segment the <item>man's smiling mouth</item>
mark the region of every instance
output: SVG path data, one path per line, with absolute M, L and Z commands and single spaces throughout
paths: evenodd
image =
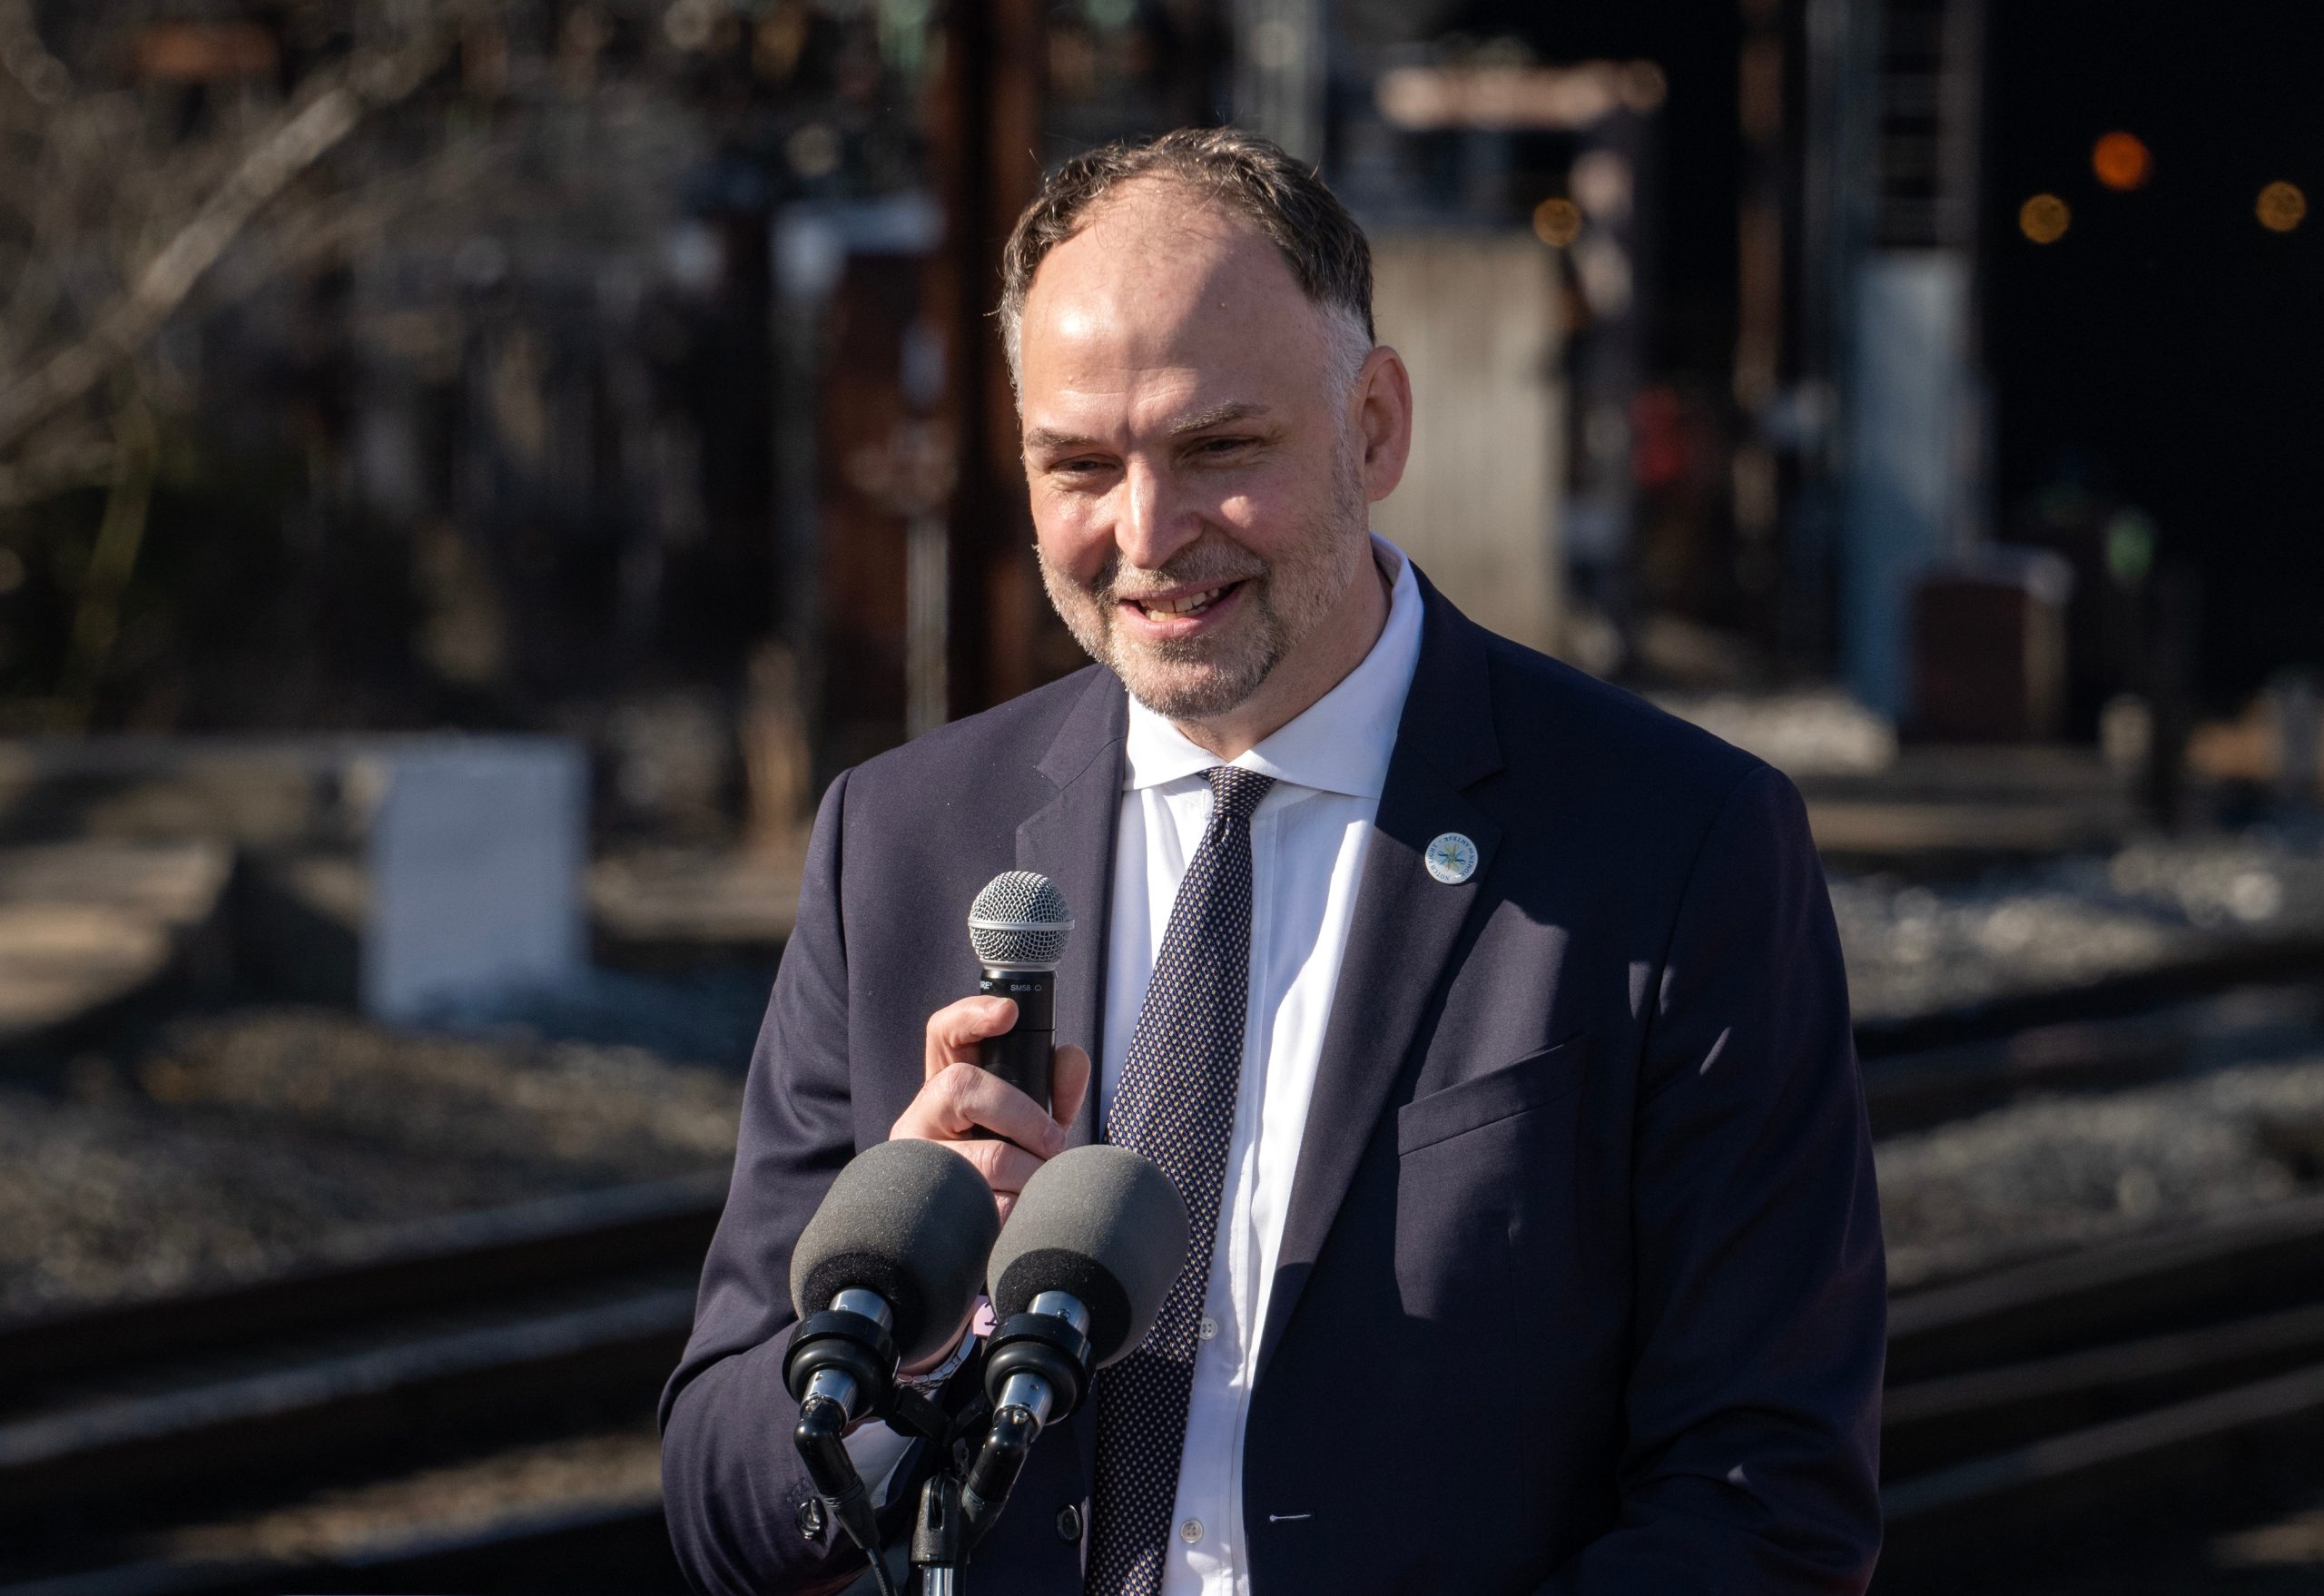
M 1204 613 L 1220 599 L 1241 586 L 1241 580 L 1206 589 L 1157 597 L 1132 597 L 1123 600 L 1151 618 L 1163 619 L 1186 617 Z

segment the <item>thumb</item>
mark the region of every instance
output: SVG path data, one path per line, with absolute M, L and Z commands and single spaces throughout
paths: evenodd
M 1078 1046 L 1065 1046 L 1053 1050 L 1051 1089 L 1054 1119 L 1061 1126 L 1069 1128 L 1077 1118 L 1091 1085 L 1092 1065 L 1088 1053 Z

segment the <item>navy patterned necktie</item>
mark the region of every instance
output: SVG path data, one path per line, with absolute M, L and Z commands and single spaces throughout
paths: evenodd
M 1252 900 L 1250 819 L 1275 779 L 1229 765 L 1204 772 L 1213 793 L 1212 813 L 1177 894 L 1106 1123 L 1106 1139 L 1152 1158 L 1177 1186 L 1190 1218 L 1188 1259 L 1144 1344 L 1097 1376 L 1098 1447 L 1087 1596 L 1150 1596 L 1159 1588 L 1178 1481 L 1204 1298 L 1209 1276 L 1226 1164 L 1236 1116 L 1247 1007 Z

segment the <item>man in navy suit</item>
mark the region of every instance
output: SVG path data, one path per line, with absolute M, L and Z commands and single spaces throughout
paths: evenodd
M 787 1441 L 796 1413 L 782 1384 L 790 1248 L 836 1171 L 862 1147 L 904 1135 L 947 1141 L 975 1160 L 1004 1204 L 1046 1157 L 1101 1137 L 1154 1156 L 1197 1215 L 1189 1271 L 1154 1336 L 1041 1443 L 969 1578 L 1010 1596 L 1428 1591 L 1597 1593 L 1861 1591 L 1877 1552 L 1876 1442 L 1886 1292 L 1872 1168 L 1837 934 L 1798 797 L 1781 773 L 1648 705 L 1471 624 L 1366 524 L 1403 468 L 1413 403 L 1402 361 L 1373 340 L 1364 235 L 1315 177 L 1247 135 L 1188 132 L 1082 156 L 1053 175 L 1010 241 L 1002 300 L 1042 571 L 1053 602 L 1098 665 L 842 774 L 822 801 L 800 909 L 751 1072 L 732 1196 L 705 1269 L 694 1338 L 664 1400 L 665 1500 L 679 1559 L 704 1593 L 839 1589 L 862 1562 L 822 1514 Z M 967 1062 L 1011 1011 L 980 998 L 960 916 L 982 884 L 1010 867 L 1051 875 L 1078 920 L 1059 980 L 1055 1103 L 1034 1104 Z M 901 1530 L 926 1450 L 873 1424 L 849 1445 Z M 916 1377 L 955 1380 L 960 1351 Z

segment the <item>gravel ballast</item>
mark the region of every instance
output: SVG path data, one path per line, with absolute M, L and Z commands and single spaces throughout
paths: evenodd
M 2276 941 L 2324 941 L 2324 835 L 2309 829 L 2133 842 L 2110 856 L 2062 859 L 2035 867 L 1995 871 L 1968 882 L 1925 883 L 1893 876 L 1834 874 L 1829 883 L 1847 969 L 1853 1013 L 1860 1021 L 1909 1019 L 2042 990 L 2083 985 Z
M 638 1049 L 540 1041 L 526 1034 L 465 1039 L 398 1033 L 325 1011 L 267 1010 L 182 1020 L 127 1068 L 91 1056 L 72 1067 L 63 1096 L 0 1090 L 0 1315 L 14 1317 L 261 1276 L 292 1266 L 360 1251 L 365 1232 L 439 1215 L 726 1166 L 733 1155 L 742 1082 L 710 1069 L 670 1065 Z
M 1892 1288 L 1911 1289 L 2071 1248 L 2284 1200 L 2313 1181 L 2324 1155 L 2324 1054 L 2290 1062 L 2238 1067 L 2196 1079 L 2093 1097 L 2036 1099 L 1881 1143 L 1876 1156 Z

